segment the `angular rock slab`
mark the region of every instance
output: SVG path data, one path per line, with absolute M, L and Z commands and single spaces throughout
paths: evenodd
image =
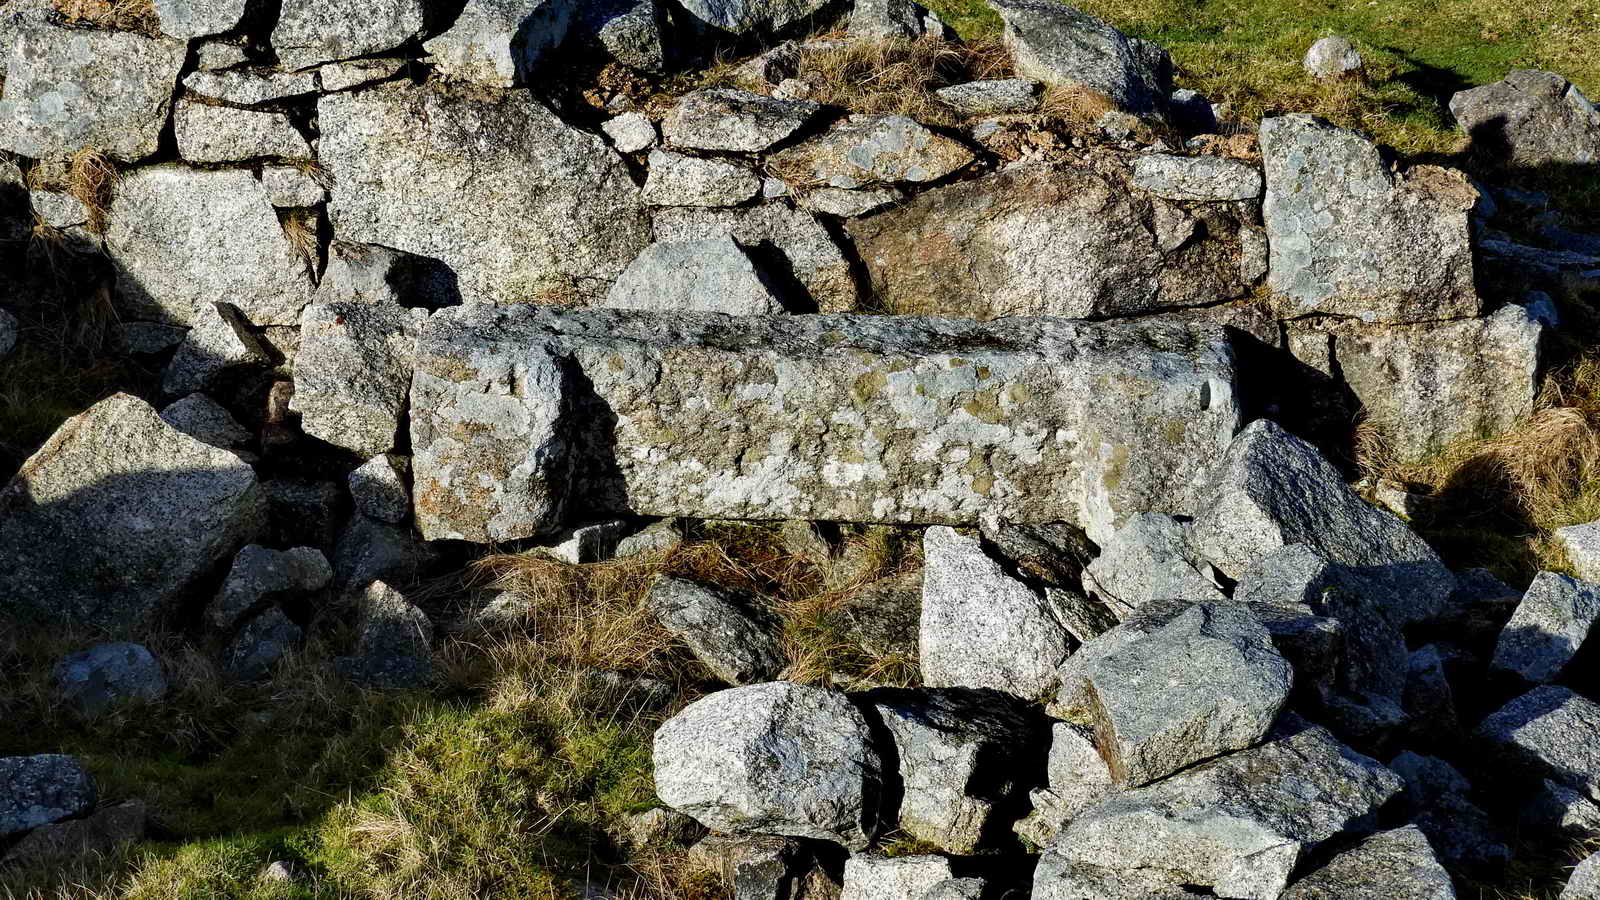
M 944 526 L 927 529 L 923 539 L 925 561 L 919 654 L 924 683 L 931 687 L 989 688 L 1036 701 L 1055 684 L 1057 669 L 1071 652 L 1072 640 L 1064 624 L 1055 615 L 1047 599 L 1040 592 L 1008 576 L 1000 565 L 987 555 L 979 543 Z
M 1273 727 L 1293 685 L 1293 669 L 1275 648 L 1268 633 L 1245 607 L 1227 603 L 1201 604 L 1156 601 L 1134 618 L 1079 648 L 1060 670 L 1061 689 L 1050 709 L 1052 715 L 1093 726 L 1099 750 L 1118 785 L 1142 786 L 1198 762 L 1255 745 Z
M 5 837 L 78 815 L 92 808 L 98 798 L 94 782 L 75 757 L 55 754 L 0 758 L 0 837 Z
M 1354 132 L 1338 128 L 1306 114 L 1265 119 L 1260 136 L 1267 178 L 1263 215 L 1270 238 L 1269 286 L 1277 293 L 1282 317 L 1321 313 L 1355 317 L 1370 322 L 1414 322 L 1478 316 L 1484 304 L 1476 292 L 1469 217 L 1479 195 L 1461 174 L 1431 166 L 1418 166 L 1400 175 L 1391 172 L 1374 143 Z
M 1456 900 L 1451 877 L 1436 857 L 1427 837 L 1414 825 L 1370 835 L 1342 851 L 1295 883 L 1281 895 L 1281 900 Z
M 1288 544 L 1303 543 L 1352 569 L 1361 579 L 1387 589 L 1385 609 L 1397 628 L 1440 615 L 1455 585 L 1455 579 L 1434 551 L 1401 520 L 1366 503 L 1347 486 L 1332 465 L 1312 446 L 1269 420 L 1258 420 L 1245 428 L 1205 480 L 1190 531 L 1190 546 L 1229 576 L 1240 577 L 1269 553 Z
M 762 618 L 756 610 L 721 591 L 686 580 L 662 576 L 652 584 L 648 600 L 651 610 L 669 632 L 689 645 L 692 652 L 726 683 L 735 686 L 774 679 L 788 663 L 775 624 Z
M 394 448 L 410 383 L 417 336 L 428 315 L 425 311 L 347 302 L 309 305 L 300 319 L 302 347 L 296 359 L 295 392 L 289 408 L 302 414 L 301 427 L 306 433 L 367 458 L 387 452 Z
M 792 281 L 792 293 L 799 309 L 813 308 L 824 313 L 850 312 L 856 308 L 859 292 L 850 263 L 831 232 L 811 213 L 780 203 L 769 203 L 754 207 L 737 209 L 671 208 L 658 210 L 653 218 L 656 241 L 671 242 L 706 239 L 728 235 L 772 271 L 784 272 Z
M 1265 271 L 1267 244 L 1253 214 L 1237 203 L 1217 203 L 1187 208 L 1134 187 L 1124 161 L 1085 159 L 1066 164 L 1032 163 L 1013 166 L 995 174 L 928 190 L 900 207 L 848 225 L 877 296 L 894 311 L 985 319 L 1017 315 L 1058 315 L 1095 318 L 1127 316 L 1169 308 L 1213 304 L 1247 294 Z
M 950 860 L 943 856 L 929 855 L 882 857 L 859 854 L 850 857 L 845 863 L 843 891 L 839 900 L 921 900 L 938 885 L 952 877 Z
M 740 35 L 754 31 L 765 32 L 777 31 L 801 21 L 827 7 L 833 0 L 682 0 L 681 5 L 695 26 L 704 29 Z
M 60 696 L 73 704 L 85 715 L 94 716 L 116 705 L 131 701 L 153 703 L 162 699 L 167 693 L 168 683 L 159 661 L 143 645 L 126 642 L 116 642 L 99 645 L 64 658 L 54 667 L 53 676 Z
M 1323 729 L 1288 716 L 1266 744 L 1216 759 L 1149 786 L 1115 794 L 1071 822 L 1049 849 L 1050 855 L 1121 871 L 1168 872 L 1176 883 L 1210 887 L 1221 897 L 1273 900 L 1279 896 L 1303 854 L 1339 833 L 1372 828 L 1377 809 L 1402 789 L 1402 780 L 1380 764 L 1341 745 Z
M 858 699 L 873 706 L 893 740 L 903 792 L 898 821 L 903 831 L 948 853 L 971 854 L 1008 831 L 1025 806 L 1025 797 L 1041 770 L 1045 720 L 1016 699 L 988 691 L 953 689 L 880 689 L 861 694 Z
M 1481 723 L 1474 735 L 1486 752 L 1514 770 L 1538 778 L 1546 778 L 1595 800 L 1600 800 L 1600 745 L 1591 738 L 1600 728 L 1600 705 L 1564 687 L 1545 684 L 1508 703 Z
M 346 678 L 383 688 L 407 689 L 426 686 L 434 680 L 435 671 L 431 653 L 434 629 L 427 615 L 400 592 L 382 581 L 375 581 L 367 586 L 360 603 L 361 622 L 355 655 L 335 659 L 335 668 Z
M 346 241 L 380 244 L 442 261 L 457 273 L 462 298 L 506 303 L 568 301 L 597 298 L 650 240 L 638 193 L 621 159 L 598 137 L 573 129 L 523 92 L 466 97 L 439 86 L 416 87 L 400 83 L 358 92 L 325 96 L 319 103 L 320 159 L 337 180 L 328 209 L 335 232 Z
M 1555 680 L 1584 644 L 1600 614 L 1600 586 L 1551 572 L 1539 572 L 1499 637 L 1491 663 L 1494 668 L 1512 673 L 1530 682 L 1545 683 Z
M 719 691 L 695 702 L 658 729 L 654 742 L 655 789 L 663 802 L 714 829 L 735 834 L 768 833 L 836 842 L 852 850 L 864 849 L 878 830 L 877 802 L 883 779 L 882 760 L 874 748 L 865 718 L 842 694 L 783 681 Z
M 1600 900 L 1600 852 L 1587 857 L 1575 867 L 1558 900 Z
M 301 69 L 320 63 L 365 56 L 395 48 L 422 34 L 432 22 L 428 0 L 284 0 L 279 18 L 271 36 L 271 43 L 283 65 L 289 69 Z
M 1382 428 L 1388 449 L 1402 462 L 1421 460 L 1463 440 L 1495 437 L 1509 430 L 1533 412 L 1542 366 L 1542 345 L 1547 329 L 1526 307 L 1510 303 L 1486 318 L 1406 325 L 1366 325 L 1353 320 L 1310 320 L 1288 323 L 1289 348 L 1307 364 L 1323 370 L 1328 359 L 1338 360 L 1337 373 L 1358 397 L 1374 425 Z
M 1600 521 L 1582 524 L 1564 527 L 1556 530 L 1555 536 L 1579 577 L 1586 581 L 1600 581 Z
M 263 158 L 305 159 L 312 156 L 311 147 L 284 113 L 234 109 L 185 100 L 180 101 L 174 114 L 174 129 L 180 155 L 186 162 L 204 164 L 248 161 Z
M 958 141 L 935 133 L 904 115 L 874 116 L 856 115 L 823 135 L 774 155 L 769 162 L 789 180 L 809 186 L 825 186 L 847 190 L 899 183 L 925 183 L 939 180 L 973 162 L 975 155 Z
M 567 36 L 579 5 L 571 0 L 469 0 L 448 31 L 424 43 L 437 70 L 446 76 L 498 88 L 509 88 L 528 83 L 530 75 L 546 55 L 558 47 Z
M 120 309 L 126 316 L 181 325 L 196 325 L 219 299 L 233 305 L 255 326 L 295 325 L 313 290 L 306 262 L 287 241 L 263 184 L 245 170 L 200 171 L 172 165 L 138 169 L 120 179 L 112 203 L 106 248 L 119 269 L 116 289 Z
M 990 511 L 1017 522 L 1075 521 L 1099 541 L 1135 510 L 1190 511 L 1192 478 L 1227 444 L 1239 421 L 1231 353 L 1223 330 L 1159 322 L 1109 325 L 1042 318 L 987 323 L 907 317 L 757 317 L 474 306 L 440 310 L 424 328 L 411 400 L 417 512 L 425 537 L 490 541 L 531 536 L 554 525 L 561 498 L 578 497 L 593 514 L 963 524 Z M 453 437 L 443 468 L 430 447 L 447 422 L 476 420 L 471 441 Z M 560 461 L 568 451 L 579 469 L 570 485 L 560 474 Z
M 1513 70 L 1502 81 L 1456 93 L 1449 102 L 1450 111 L 1462 128 L 1471 136 L 1476 148 L 1524 167 L 1551 163 L 1584 165 L 1600 162 L 1600 111 L 1577 87 L 1558 74 L 1529 70 Z
M 726 313 L 732 315 L 766 315 L 783 313 L 783 307 L 766 279 L 747 253 L 730 238 L 724 236 L 705 240 L 653 244 L 642 252 L 620 276 L 602 304 L 605 308 L 646 310 L 663 313 L 681 311 Z
M 1185 157 L 1167 154 L 1151 154 L 1136 158 L 1134 165 L 1134 183 L 1140 188 L 1169 200 L 1210 202 L 1251 200 L 1261 197 L 1264 188 L 1263 175 L 1255 166 L 1236 160 L 1212 156 Z
M 1062 4 L 1038 0 L 988 0 L 1005 24 L 1004 41 L 1013 54 L 1019 74 L 1050 83 L 1079 86 L 1109 98 L 1119 108 L 1138 115 L 1158 113 L 1171 89 L 1171 63 L 1163 50 L 1132 39 L 1102 20 Z
M 206 612 L 208 623 L 218 631 L 231 631 L 247 615 L 275 601 L 310 594 L 323 589 L 332 581 L 333 571 L 322 551 L 309 547 L 299 547 L 280 552 L 252 543 L 243 548 L 235 558 L 221 588 Z
M 206 445 L 168 426 L 146 402 L 119 393 L 64 423 L 0 493 L 0 602 L 10 612 L 57 622 L 95 625 L 113 633 L 132 633 L 154 625 L 179 602 L 191 586 L 255 534 L 263 520 L 262 498 L 254 471 L 231 452 Z
M 820 104 L 807 101 L 781 100 L 747 91 L 728 88 L 714 88 L 696 91 L 681 97 L 663 122 L 662 131 L 667 141 L 675 146 L 693 149 L 718 151 L 761 152 L 790 136 L 803 127 L 821 111 Z
M 241 23 L 250 5 L 249 0 L 154 0 L 153 5 L 160 24 L 160 30 L 166 35 L 185 41 L 192 39 L 231 31 Z
M 186 51 L 185 43 L 130 32 L 60 27 L 31 14 L 20 14 L 20 24 L 6 52 L 4 98 L 0 100 L 0 148 L 31 158 L 61 158 L 90 146 L 124 161 L 134 162 L 156 153 Z
M 1083 569 L 1082 583 L 1089 596 L 1104 604 L 1119 621 L 1126 619 L 1146 604 L 1158 600 L 1177 600 L 1201 603 L 1226 599 L 1221 590 L 1196 567 L 1186 546 L 1186 527 L 1170 515 L 1147 513 L 1130 518 L 1102 547 L 1102 552 Z
M 640 196 L 647 203 L 660 206 L 714 207 L 736 206 L 757 197 L 761 189 L 761 177 L 745 166 L 721 160 L 692 157 L 657 148 L 648 155 L 649 174 Z

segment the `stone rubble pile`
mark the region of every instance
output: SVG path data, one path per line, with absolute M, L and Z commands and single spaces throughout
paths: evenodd
M 379 689 L 434 685 L 435 620 L 414 585 L 475 546 L 508 545 L 577 565 L 673 547 L 676 519 L 789 521 L 796 545 L 820 543 L 811 521 L 921 527 L 923 570 L 870 586 L 844 605 L 843 619 L 882 655 L 917 659 L 920 688 L 797 684 L 769 599 L 667 577 L 650 586 L 649 609 L 722 686 L 661 726 L 653 756 L 660 808 L 631 821 L 637 843 L 687 842 L 745 898 L 1453 898 L 1452 878 L 1505 865 L 1518 829 L 1600 831 L 1600 704 L 1585 693 L 1584 653 L 1600 609 L 1600 523 L 1562 530 L 1578 579 L 1545 571 L 1520 593 L 1480 571 L 1455 571 L 1399 517 L 1366 501 L 1306 433 L 1358 406 L 1402 462 L 1509 429 L 1530 414 L 1558 318 L 1541 285 L 1600 282 L 1600 241 L 1549 218 L 1534 237 L 1511 222 L 1519 199 L 1440 166 L 1396 164 L 1369 138 L 1298 113 L 1268 118 L 1249 140 L 1223 139 L 1206 98 L 1175 89 L 1167 52 L 1056 1 L 993 0 L 1016 72 L 937 91 L 964 128 L 819 104 L 799 77 L 811 26 L 848 13 L 845 40 L 950 40 L 939 18 L 910 0 L 470 0 L 455 14 L 423 2 L 162 0 L 155 34 L 69 26 L 42 0 L 0 9 L 5 71 L 0 103 L 0 234 L 44 229 L 103 263 L 122 347 L 160 374 L 158 396 L 113 395 L 65 422 L 0 491 L 0 613 L 19 621 L 87 625 L 118 639 L 170 626 L 202 631 L 230 679 L 268 679 L 330 612 L 354 627 L 338 673 Z M 0 758 L 0 847 L 19 859 L 62 859 L 142 835 L 143 806 L 97 807 L 93 779 L 69 756 Z M 1473 139 L 1527 165 L 1600 161 L 1600 112 L 1560 75 L 1521 71 L 1457 95 L 1450 108 Z M 65 658 L 55 675 L 62 702 L 88 717 L 166 696 L 164 665 L 148 647 L 117 640 Z M 551 85 L 600 61 L 643 82 L 698 65 L 716 47 L 754 53 L 741 82 L 639 103 L 622 91 L 584 107 Z M 1113 109 L 1090 136 L 1063 139 L 1035 114 L 1047 90 L 1095 96 Z M 90 147 L 119 174 L 103 211 L 59 175 Z M 0 362 L 27 342 L 25 269 L 0 301 Z M 1326 39 L 1304 61 L 1315 78 L 1347 77 L 1362 65 L 1348 41 Z M 478 612 L 480 623 L 515 620 L 514 595 Z M 1591 859 L 1564 896 L 1597 897 Z M 926 852 L 883 853 L 902 834 Z

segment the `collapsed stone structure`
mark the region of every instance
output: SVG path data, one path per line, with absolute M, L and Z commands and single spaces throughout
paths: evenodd
M 1600 278 L 1600 240 L 1545 249 L 1504 232 L 1493 192 L 1446 167 L 1397 165 L 1366 137 L 1299 114 L 1267 119 L 1255 144 L 1206 136 L 1209 103 L 1174 87 L 1166 51 L 1056 2 L 993 0 L 1018 77 L 946 86 L 937 95 L 967 123 L 958 129 L 811 102 L 796 62 L 829 42 L 784 42 L 842 6 L 821 1 L 469 0 L 453 19 L 433 3 L 287 0 L 271 22 L 246 2 L 157 3 L 158 34 L 79 27 L 39 0 L 0 9 L 6 52 L 0 124 L 6 234 L 40 228 L 105 266 L 124 348 L 163 371 L 159 396 L 114 395 L 66 422 L 0 492 L 0 615 L 135 633 L 198 609 L 231 678 L 261 679 L 304 638 L 309 610 L 340 602 L 357 611 L 358 635 L 339 673 L 379 687 L 428 687 L 434 624 L 405 588 L 458 544 L 533 546 L 574 564 L 674 543 L 666 518 L 826 521 L 925 527 L 921 579 L 878 587 L 860 614 L 909 599 L 913 615 L 884 619 L 885 645 L 917 647 L 925 688 L 847 692 L 783 681 L 782 642 L 745 600 L 695 583 L 656 583 L 651 609 L 728 687 L 665 723 L 656 739 L 657 826 L 693 816 L 751 896 L 781 897 L 841 876 L 843 897 L 930 900 L 1022 891 L 1043 898 L 1219 897 L 1454 896 L 1447 873 L 1505 862 L 1504 832 L 1483 809 L 1461 745 L 1489 756 L 1533 791 L 1526 825 L 1600 827 L 1595 702 L 1560 682 L 1598 617 L 1594 586 L 1545 572 L 1525 594 L 1445 562 L 1401 520 L 1358 497 L 1324 453 L 1279 423 L 1305 425 L 1317 394 L 1356 401 L 1402 460 L 1507 430 L 1531 412 L 1555 316 L 1547 298 L 1503 285 Z M 1451 109 L 1474 136 L 1495 120 L 1515 159 L 1584 164 L 1600 159 L 1600 115 L 1560 76 L 1522 72 L 1458 96 Z M 94 784 L 68 757 L 0 758 L 0 840 L 30 830 L 38 854 L 143 830 L 142 808 L 88 827 Z M 777 44 L 741 70 L 745 82 L 642 105 L 620 91 L 585 107 L 547 85 L 556 66 L 602 59 L 638 75 L 686 67 L 701 46 L 754 47 Z M 119 642 L 63 662 L 63 689 L 87 711 L 162 699 L 166 682 L 149 651 Z M 909 0 L 858 0 L 844 40 L 948 40 L 939 18 Z M 1016 140 L 1049 131 L 1034 115 L 1043 91 L 1091 91 L 1115 109 L 1088 133 L 1021 155 Z M 104 210 L 62 175 L 88 147 L 121 172 Z M 28 271 L 0 296 L 0 362 L 18 341 Z M 1491 668 L 1513 690 L 1475 717 L 1456 698 Z M 873 852 L 896 827 L 941 852 L 889 859 Z M 1348 43 L 1317 53 L 1319 76 L 1360 65 Z M 1587 538 L 1573 531 L 1574 563 L 1590 578 Z

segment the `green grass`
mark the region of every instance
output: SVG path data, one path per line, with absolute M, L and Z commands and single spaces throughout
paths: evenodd
M 1101 16 L 1131 34 L 1167 46 L 1179 70 L 1178 85 L 1197 89 L 1215 101 L 1232 103 L 1239 114 L 1250 119 L 1277 112 L 1314 111 L 1342 124 L 1359 127 L 1405 153 L 1442 153 L 1456 149 L 1458 141 L 1444 105 L 1455 91 L 1499 80 L 1512 68 L 1542 68 L 1562 73 L 1592 96 L 1600 96 L 1600 56 L 1591 50 L 1600 39 L 1600 7 L 1586 0 L 1544 0 L 1512 5 L 1491 0 L 1372 0 L 1353 4 L 1328 0 L 1075 0 L 1073 5 Z M 1312 41 L 1333 32 L 1353 40 L 1368 63 L 1367 83 L 1332 87 L 1315 84 L 1301 72 L 1300 61 Z M 1001 24 L 981 0 L 928 0 L 928 4 L 968 39 L 993 35 Z

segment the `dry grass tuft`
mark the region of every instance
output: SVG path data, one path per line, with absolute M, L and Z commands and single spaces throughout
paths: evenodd
M 322 251 L 321 224 L 318 211 L 313 209 L 294 208 L 278 210 L 278 216 L 284 235 L 293 251 L 301 258 L 314 281 L 319 274 Z
M 67 22 L 81 25 L 154 34 L 159 33 L 159 21 L 152 0 L 53 0 L 55 7 Z
M 1009 72 L 1009 57 L 993 40 L 967 45 L 936 39 L 890 39 L 881 41 L 837 40 L 825 49 L 802 52 L 798 77 L 813 87 L 810 99 L 863 114 L 904 115 L 925 123 L 949 127 L 963 123 L 964 116 L 936 99 L 935 89 L 979 78 L 1002 77 Z

